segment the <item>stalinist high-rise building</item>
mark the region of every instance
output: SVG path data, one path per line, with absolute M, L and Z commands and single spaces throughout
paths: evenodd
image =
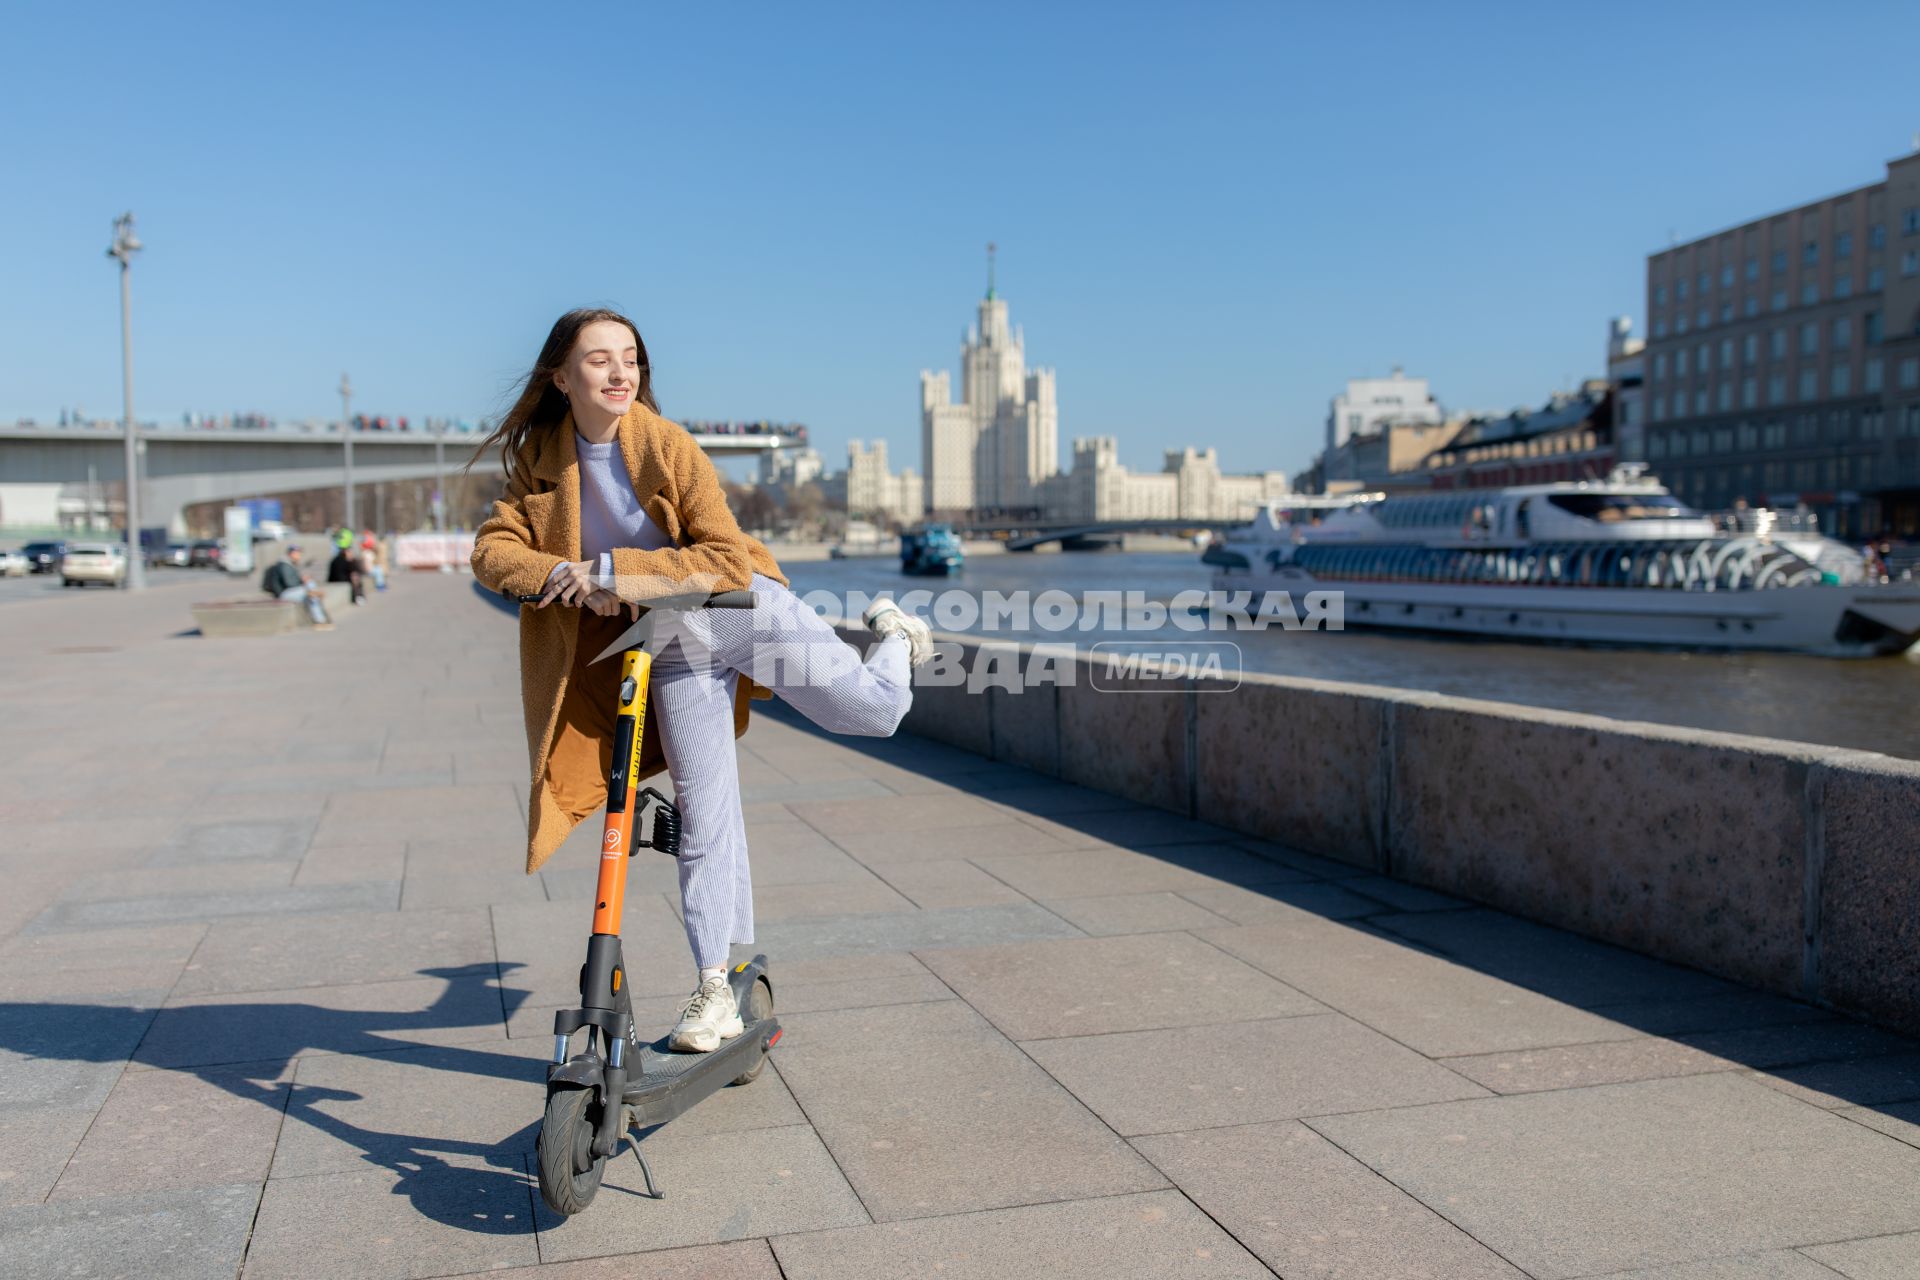
M 1044 367 L 1027 372 L 1022 331 L 1009 325 L 1007 301 L 997 295 L 993 279 L 993 249 L 989 246 L 989 286 L 978 308 L 977 323 L 963 335 L 961 360 L 962 398 L 955 404 L 948 372 L 921 371 L 922 442 L 926 503 L 929 513 L 1016 511 L 1045 506 L 1048 479 L 1058 474 L 1057 413 L 1054 370 Z

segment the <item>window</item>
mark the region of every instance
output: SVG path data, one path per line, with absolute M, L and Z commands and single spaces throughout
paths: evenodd
M 1665 285 L 1657 285 L 1654 289 L 1654 306 L 1659 307 L 1665 307 L 1667 299 L 1667 293 Z
M 1719 319 L 1722 324 L 1730 322 L 1733 317 L 1733 305 L 1730 301 L 1722 303 L 1719 313 Z
M 1772 274 L 1778 275 L 1786 272 L 1788 264 L 1788 253 L 1784 250 L 1776 250 L 1771 254 L 1770 267 Z
M 1703 374 L 1712 371 L 1712 351 L 1711 344 L 1703 342 L 1698 345 L 1696 355 L 1698 372 Z
M 1786 444 L 1786 423 L 1777 421 L 1765 425 L 1763 429 L 1763 445 L 1766 449 L 1773 450 L 1784 448 Z
M 1751 282 L 1757 281 L 1759 274 L 1759 262 L 1757 256 L 1750 256 L 1745 259 L 1744 270 L 1744 277 L 1746 281 Z
M 1785 403 L 1787 382 L 1785 374 L 1775 373 L 1769 376 L 1768 385 L 1768 404 L 1775 406 Z
M 1675 318 L 1675 334 L 1685 334 L 1689 328 L 1689 320 L 1686 312 L 1678 312 Z
M 1869 227 L 1868 236 L 1869 248 L 1875 250 L 1884 248 L 1885 242 L 1885 230 L 1884 225 L 1875 223 Z
M 1835 397 L 1843 397 L 1851 394 L 1852 385 L 1851 372 L 1851 364 L 1842 362 L 1835 364 L 1830 371 L 1830 394 Z
M 1706 270 L 1699 273 L 1697 284 L 1698 293 L 1703 297 L 1709 292 L 1712 286 L 1711 273 Z
M 1902 256 L 1901 271 L 1902 277 L 1910 277 L 1916 274 L 1920 274 L 1920 251 L 1908 250 Z
M 1681 348 L 1674 353 L 1676 377 L 1685 378 L 1689 373 L 1689 353 L 1687 349 Z
M 1684 277 L 1677 280 L 1675 286 L 1675 296 L 1678 301 L 1686 301 L 1689 297 L 1689 281 Z
M 1742 349 L 1743 363 L 1750 366 L 1756 363 L 1758 358 L 1758 341 L 1759 337 L 1757 333 L 1748 333 L 1743 340 Z
M 1899 368 L 1898 384 L 1901 390 L 1912 390 L 1920 387 L 1920 357 L 1907 357 L 1901 361 Z
M 1712 445 L 1714 453 L 1723 455 L 1732 451 L 1734 435 L 1732 427 L 1721 427 L 1715 429 L 1712 434 Z
M 1884 288 L 1884 269 L 1878 266 L 1869 269 L 1866 288 L 1870 292 L 1877 292 Z
M 1652 401 L 1651 408 L 1651 419 L 1657 421 L 1663 421 L 1667 418 L 1666 405 L 1666 398 L 1662 396 L 1655 396 Z
M 1883 360 L 1876 356 L 1867 359 L 1864 363 L 1863 368 L 1862 391 L 1866 393 L 1877 393 L 1883 389 Z
M 1903 210 L 1902 221 L 1902 233 L 1906 235 L 1920 233 L 1920 206 Z
M 1819 264 L 1819 244 L 1817 240 L 1809 240 L 1804 244 L 1802 259 L 1803 265 L 1811 266 Z
M 1748 318 L 1756 316 L 1759 311 L 1759 303 L 1757 297 L 1749 296 L 1744 300 L 1743 315 Z
M 1803 401 L 1810 401 L 1816 399 L 1818 394 L 1817 375 L 1817 370 L 1810 368 L 1801 369 L 1799 377 L 1799 398 Z
M 1819 346 L 1819 326 L 1817 322 L 1810 321 L 1801 325 L 1799 350 L 1801 355 L 1812 355 L 1818 352 Z
M 1666 436 L 1663 432 L 1651 435 L 1648 439 L 1648 455 L 1651 460 L 1660 460 L 1666 455 Z
M 1788 305 L 1788 295 L 1785 289 L 1776 289 L 1771 293 L 1770 304 L 1772 311 L 1780 311 L 1786 309 Z
M 1853 291 L 1853 278 L 1850 273 L 1840 275 L 1835 278 L 1832 296 L 1836 299 L 1844 299 L 1850 297 Z
M 1817 282 L 1809 280 L 1802 284 L 1800 300 L 1802 305 L 1815 305 L 1819 300 L 1819 288 Z
M 1716 399 L 1716 406 L 1718 411 L 1725 412 L 1733 409 L 1734 389 L 1731 381 L 1723 381 L 1718 384 Z
M 1662 381 L 1667 377 L 1668 361 L 1666 353 L 1662 352 L 1655 355 L 1653 361 L 1653 376 L 1656 381 Z
M 1752 423 L 1741 422 L 1738 427 L 1738 448 L 1744 452 L 1751 452 L 1757 447 L 1757 430 Z
M 1769 355 L 1772 360 L 1783 360 L 1787 354 L 1787 333 L 1785 329 L 1773 329 L 1769 336 Z
M 1740 402 L 1742 409 L 1752 409 L 1758 406 L 1758 383 L 1756 378 L 1749 376 L 1742 380 L 1741 387 Z
M 1851 317 L 1845 316 L 1835 317 L 1832 323 L 1832 346 L 1836 349 L 1845 350 L 1851 347 Z
M 1719 356 L 1721 370 L 1732 369 L 1734 362 L 1734 344 L 1732 338 L 1722 339 Z
M 1707 328 L 1711 323 L 1711 314 L 1710 309 L 1706 307 L 1699 308 L 1696 318 L 1697 326 L 1703 329 Z
M 1703 415 L 1709 412 L 1710 399 L 1708 390 L 1704 386 L 1696 390 L 1694 397 L 1694 412 L 1696 416 Z
M 1837 235 L 1835 240 L 1834 257 L 1838 260 L 1845 260 L 1850 258 L 1852 253 L 1852 232 L 1842 232 Z
M 1729 288 L 1734 284 L 1735 270 L 1732 264 L 1728 263 L 1722 267 L 1720 278 L 1720 284 L 1722 288 Z
M 1653 326 L 1653 336 L 1656 340 L 1666 338 L 1668 329 L 1667 322 L 1663 316 L 1655 319 Z

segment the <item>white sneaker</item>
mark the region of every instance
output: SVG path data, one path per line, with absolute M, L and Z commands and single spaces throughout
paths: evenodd
M 682 1052 L 709 1052 L 718 1048 L 722 1041 L 739 1036 L 744 1029 L 730 984 L 724 974 L 707 978 L 681 1006 L 681 1018 L 669 1038 L 669 1049 Z
M 882 639 L 897 635 L 907 639 L 910 650 L 910 665 L 916 667 L 933 657 L 933 645 L 930 626 L 923 620 L 905 612 L 892 599 L 880 599 L 869 605 L 863 616 L 863 622 L 872 633 Z

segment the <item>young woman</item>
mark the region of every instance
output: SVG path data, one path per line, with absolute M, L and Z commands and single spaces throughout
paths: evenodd
M 670 1040 L 675 1050 L 711 1051 L 743 1029 L 725 974 L 730 945 L 753 942 L 751 887 L 734 739 L 746 727 L 748 694 L 777 693 L 814 722 L 833 732 L 888 736 L 912 701 L 910 669 L 932 654 L 929 627 L 886 600 L 868 608 L 864 622 L 880 640 L 865 659 L 794 595 L 766 547 L 738 529 L 712 464 L 686 431 L 658 415 L 647 352 L 633 322 L 609 310 L 575 310 L 556 321 L 514 405 L 480 450 L 499 444 L 507 488 L 476 535 L 471 567 L 482 585 L 512 595 L 541 594 L 540 602 L 520 609 L 522 690 L 533 782 L 529 802 L 528 872 L 536 871 L 576 824 L 604 805 L 611 758 L 620 641 L 638 604 L 676 594 L 752 589 L 757 608 L 679 614 L 653 665 L 640 764 L 641 779 L 667 768 L 684 822 L 679 877 L 685 928 L 699 973 Z

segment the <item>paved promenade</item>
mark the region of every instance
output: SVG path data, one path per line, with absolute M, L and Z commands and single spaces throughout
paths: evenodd
M 160 578 L 148 595 L 62 593 L 2 610 L 0 929 L 0 1272 L 9 1277 L 433 1277 L 497 1270 L 561 1280 L 1118 1277 L 1870 1279 L 1920 1278 L 1920 1045 L 1805 1007 L 926 742 L 830 740 L 764 708 L 741 743 L 758 913 L 786 1034 L 758 1082 L 722 1092 L 646 1141 L 667 1199 L 641 1198 L 638 1164 L 623 1156 L 589 1212 L 564 1222 L 541 1207 L 530 1172 L 553 1009 L 571 999 L 588 919 L 596 827 L 583 828 L 540 877 L 521 875 L 525 767 L 513 622 L 458 576 L 410 576 L 330 632 L 215 642 L 192 634 L 186 605 L 211 585 Z M 663 1028 L 692 978 L 668 861 L 641 854 L 627 907 L 628 958 L 642 1021 Z

